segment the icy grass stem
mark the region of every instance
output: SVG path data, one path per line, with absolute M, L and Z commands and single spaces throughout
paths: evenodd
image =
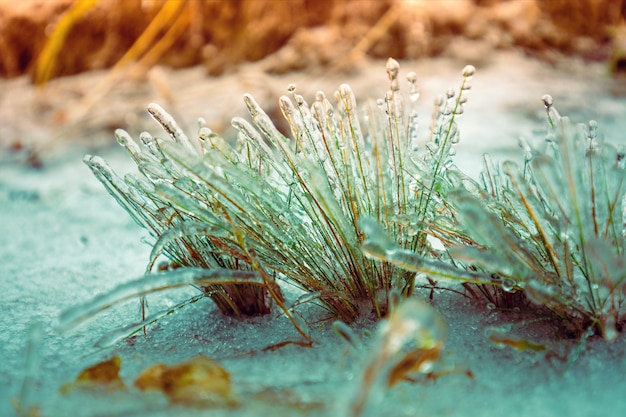
M 145 275 L 133 281 L 128 282 L 119 286 L 111 292 L 99 295 L 89 301 L 66 310 L 61 314 L 57 329 L 64 332 L 72 329 L 84 322 L 94 317 L 97 313 L 129 299 L 139 297 L 151 293 L 189 285 L 210 285 L 245 284 L 259 286 L 264 286 L 266 282 L 254 271 L 239 271 L 215 269 L 211 270 L 196 268 L 183 268 L 178 270 Z
M 24 377 L 20 388 L 19 397 L 10 399 L 18 417 L 33 417 L 41 415 L 40 407 L 36 401 L 41 399 L 37 394 L 38 376 L 41 366 L 42 327 L 40 323 L 34 323 L 29 327 L 27 342 L 25 360 Z
M 203 298 L 207 297 L 207 293 L 200 293 L 173 306 L 161 311 L 154 313 L 140 321 L 139 322 L 131 323 L 122 327 L 109 332 L 100 337 L 94 345 L 94 347 L 104 349 L 112 346 L 124 339 L 128 338 L 143 330 L 148 326 L 155 323 L 161 319 L 185 307 L 198 301 Z
M 465 67 L 463 71 L 463 80 L 458 95 L 457 93 L 453 108 L 448 107 L 450 99 L 454 98 L 454 91 L 450 90 L 447 94 L 447 100 L 443 101 L 439 99 L 439 106 L 435 106 L 436 112 L 433 116 L 433 121 L 431 129 L 431 141 L 437 148 L 434 168 L 432 172 L 432 179 L 430 185 L 425 192 L 421 193 L 418 205 L 418 218 L 425 218 L 429 214 L 431 209 L 430 204 L 433 197 L 437 191 L 437 185 L 442 179 L 441 172 L 445 162 L 450 156 L 450 147 L 453 140 L 459 141 L 456 137 L 459 133 L 455 121 L 456 116 L 463 114 L 463 109 L 462 105 L 468 98 L 464 95 L 471 87 L 470 82 L 475 72 L 475 68 L 471 65 Z M 413 245 L 412 250 L 418 249 Z M 440 118 L 444 119 L 437 123 Z

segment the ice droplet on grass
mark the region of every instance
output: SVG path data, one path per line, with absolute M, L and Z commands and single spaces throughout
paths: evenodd
M 551 95 L 545 94 L 547 95 L 542 96 L 542 100 L 547 113 L 550 124 L 553 126 L 562 119 L 558 111 L 554 108 L 553 103 L 553 99 Z
M 410 85 L 409 96 L 410 101 L 413 103 L 417 102 L 417 101 L 419 97 L 419 88 L 417 80 L 417 74 L 414 72 L 409 72 L 407 75 L 407 79 Z
M 547 95 L 542 96 L 542 100 L 546 108 L 550 108 L 553 104 L 553 99 L 551 95 L 545 94 Z
M 386 65 L 388 75 L 391 85 L 391 91 L 396 92 L 400 90 L 398 79 L 398 75 L 400 66 L 398 62 L 394 58 L 389 58 Z
M 306 111 L 308 105 L 303 96 L 299 94 L 294 94 L 294 100 L 298 106 L 298 107 L 302 108 L 303 111 Z
M 504 291 L 507 292 L 512 293 L 516 291 L 516 283 L 514 280 L 510 279 L 504 279 L 501 286 Z
M 476 70 L 474 66 L 472 65 L 468 65 L 466 66 L 465 66 L 462 72 L 462 75 L 467 78 L 469 79 L 470 78 L 474 75 Z
M 598 123 L 594 120 L 590 120 L 587 125 L 588 129 L 588 138 L 591 140 L 595 140 L 597 136 Z
M 170 114 L 165 111 L 162 107 L 155 103 L 150 103 L 148 106 L 148 111 L 154 119 L 158 122 L 174 141 L 181 144 L 191 150 L 195 150 L 189 139 Z

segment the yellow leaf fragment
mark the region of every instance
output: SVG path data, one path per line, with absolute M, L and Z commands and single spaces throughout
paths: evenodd
M 140 390 L 144 391 L 147 390 L 162 390 L 162 384 L 163 371 L 168 367 L 164 364 L 157 364 L 144 370 L 138 377 L 134 382 L 134 386 Z
M 401 360 L 392 367 L 389 373 L 387 381 L 387 386 L 392 387 L 398 383 L 404 381 L 412 381 L 411 375 L 416 373 L 425 374 L 429 374 L 433 367 L 433 364 L 440 359 L 443 344 L 437 344 L 436 346 L 430 349 L 415 349 L 407 352 Z
M 155 365 L 147 369 L 139 375 L 134 384 L 139 390 L 147 390 L 151 389 L 162 391 L 172 402 L 190 404 L 206 403 L 219 405 L 232 403 L 232 387 L 229 373 L 215 361 L 203 356 L 199 356 L 179 364 L 169 366 L 162 364 Z
M 103 389 L 107 391 L 113 391 L 125 388 L 125 384 L 119 376 L 119 372 L 121 365 L 121 359 L 116 356 L 108 360 L 96 364 L 85 369 L 79 374 L 74 382 L 61 386 L 61 393 L 65 394 L 75 389 L 85 389 L 94 390 Z

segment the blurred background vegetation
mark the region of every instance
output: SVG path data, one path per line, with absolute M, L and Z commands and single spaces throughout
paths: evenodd
M 354 61 L 365 55 L 380 58 L 412 59 L 447 54 L 479 57 L 488 49 L 522 48 L 530 54 L 549 60 L 559 54 L 578 55 L 587 60 L 613 60 L 618 71 L 622 67 L 621 58 L 626 48 L 624 24 L 626 0 L 283 0 L 0 0 L 0 77 L 12 77 L 28 74 L 36 84 L 42 84 L 52 78 L 97 69 L 121 67 L 134 62 L 137 75 L 156 64 L 163 64 L 176 68 L 203 64 L 210 75 L 220 74 L 243 62 L 264 60 L 264 70 L 270 73 L 279 73 L 325 66 L 347 71 Z
M 488 66 L 498 52 L 514 50 L 557 67 L 570 68 L 562 59 L 570 56 L 581 62 L 599 62 L 615 75 L 626 74 L 626 0 L 167 0 L 0 0 L 0 150 L 8 150 L 0 159 L 17 160 L 40 166 L 39 156 L 54 143 L 111 143 L 112 130 L 121 126 L 134 133 L 153 127 L 144 109 L 151 100 L 162 103 L 186 129 L 196 129 L 196 117 L 202 115 L 212 129 L 227 134 L 232 116 L 243 113 L 241 95 L 247 91 L 260 100 L 273 119 L 281 120 L 276 98 L 293 79 L 295 70 L 305 73 L 309 90 L 331 88 L 348 79 L 352 84 L 367 66 L 368 60 L 393 58 L 405 60 L 444 56 L 462 65 Z

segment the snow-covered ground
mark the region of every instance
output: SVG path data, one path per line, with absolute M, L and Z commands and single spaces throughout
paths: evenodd
M 211 409 L 210 416 L 346 416 L 346 405 L 360 386 L 364 364 L 372 344 L 377 324 L 365 321 L 352 326 L 365 346 L 354 350 L 330 328 L 332 320 L 311 324 L 315 345 L 311 348 L 289 345 L 273 351 L 262 351 L 267 346 L 298 337 L 288 320 L 277 315 L 243 320 L 224 317 L 207 298 L 161 320 L 144 335 L 103 350 L 92 346 L 103 334 L 138 319 L 138 304 L 135 300 L 107 310 L 74 332 L 59 335 L 54 329 L 60 312 L 142 274 L 151 248 L 140 241 L 146 233 L 138 228 L 82 164 L 82 153 L 99 153 L 121 172 L 132 170 L 131 161 L 110 137 L 110 146 L 79 140 L 80 131 L 69 141 L 58 141 L 44 153 L 44 168 L 36 170 L 14 162 L 10 155 L 0 155 L 0 286 L 2 313 L 0 319 L 0 416 L 15 415 L 10 399 L 18 399 L 25 377 L 34 378 L 27 401 L 40 407 L 43 416 L 208 415 L 205 408 L 171 405 L 161 394 L 140 392 L 131 385 L 141 371 L 159 362 L 176 364 L 201 354 L 216 360 L 230 373 L 238 406 Z M 576 348 L 575 340 L 560 340 L 548 323 L 515 327 L 515 334 L 546 345 L 550 354 L 497 346 L 488 340 L 487 329 L 523 320 L 517 316 L 487 309 L 485 304 L 445 291 L 435 293 L 432 303 L 444 316 L 450 329 L 443 360 L 455 369 L 471 371 L 473 378 L 460 371 L 422 384 L 401 383 L 389 390 L 375 392 L 364 414 L 370 416 L 626 416 L 626 339 L 622 333 L 612 345 L 593 338 L 583 345 L 576 361 L 566 362 L 554 358 Z M 560 112 L 577 121 L 598 120 L 601 134 L 614 143 L 626 143 L 626 101 L 612 95 L 617 83 L 607 78 L 602 67 L 566 61 L 553 68 L 512 52 L 496 56 L 475 75 L 469 102 L 459 123 L 462 137 L 457 152 L 460 169 L 477 176 L 481 153 L 488 151 L 499 157 L 516 157 L 518 135 L 539 141 L 545 125 L 541 95 L 551 93 Z M 207 99 L 202 107 L 186 106 L 183 98 L 176 108 L 191 120 L 200 116 L 210 119 L 226 109 L 234 109 L 230 116 L 245 114 L 238 102 L 247 85 L 231 75 L 221 79 L 198 79 L 195 85 L 178 86 L 176 72 L 169 74 L 174 91 L 185 97 L 200 90 Z M 388 88 L 383 62 L 372 62 L 353 77 L 289 75 L 271 81 L 276 84 L 295 82 L 302 93 L 313 93 L 319 83 L 328 93 L 346 80 L 360 98 L 378 98 Z M 401 71 L 417 71 L 421 87 L 421 125 L 428 126 L 434 96 L 460 84 L 462 64 L 439 58 L 431 61 L 401 62 Z M 59 389 L 86 367 L 116 355 L 122 358 L 121 376 L 129 389 L 108 393 L 91 393 L 78 390 L 62 395 Z M 19 125 L 19 111 L 9 96 L 18 84 L 29 94 L 22 79 L 0 83 L 7 93 L 0 98 L 5 133 L 9 113 Z M 155 310 L 171 306 L 195 293 L 192 288 L 151 296 L 150 303 Z M 35 324 L 40 326 L 41 338 L 33 344 L 38 355 L 31 364 L 26 364 L 29 333 Z M 303 315 L 312 321 L 322 313 L 313 306 L 306 306 Z M 34 139 L 51 133 L 33 124 Z M 427 299 L 428 291 L 417 295 Z M 22 126 L 21 135 L 30 133 Z

